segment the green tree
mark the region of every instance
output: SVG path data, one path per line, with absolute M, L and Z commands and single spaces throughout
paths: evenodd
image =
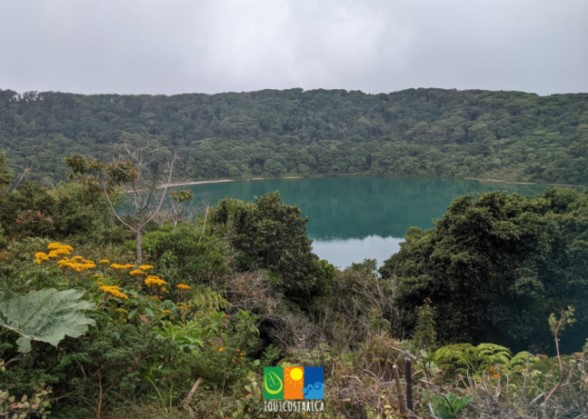
M 307 308 L 313 298 L 319 296 L 332 276 L 332 268 L 320 262 L 318 257 L 311 252 L 311 240 L 308 239 L 306 227 L 308 219 L 303 217 L 299 208 L 281 203 L 279 192 L 274 192 L 255 199 L 255 203 L 248 203 L 228 198 L 219 202 L 212 215 L 212 221 L 227 226 L 231 243 L 239 252 L 235 258 L 236 269 L 243 271 L 260 268 L 270 270 L 274 275 L 275 282 L 290 300 Z
M 227 262 L 229 255 L 228 246 L 219 233 L 209 227 L 188 223 L 181 223 L 176 226 L 166 225 L 146 234 L 144 238 L 144 250 L 149 260 L 155 263 L 161 272 L 165 273 L 165 277 L 182 282 L 200 283 L 204 282 L 209 283 L 214 282 L 230 272 Z
M 411 340 L 420 348 L 424 348 L 429 349 L 434 348 L 437 338 L 437 333 L 435 328 L 434 309 L 431 303 L 430 299 L 425 299 L 422 306 L 418 308 L 417 319 L 415 329 Z
M 343 352 L 351 349 L 355 349 L 370 336 L 388 334 L 390 330 L 390 324 L 389 320 L 392 309 L 392 292 L 389 282 L 378 277 L 376 269 L 376 262 L 373 258 L 360 263 L 354 263 L 343 271 L 336 271 L 333 279 L 330 283 L 324 295 L 316 305 L 316 317 L 321 321 L 320 326 L 332 347 Z
M 576 306 L 579 324 L 587 328 L 588 272 L 587 256 L 588 206 L 587 194 L 569 190 L 549 190 L 541 197 L 524 197 L 496 192 L 481 195 L 478 199 L 467 197 L 458 198 L 450 206 L 446 215 L 437 222 L 434 229 L 426 232 L 412 231 L 398 254 L 392 256 L 380 270 L 383 276 L 395 279 L 398 289 L 396 300 L 400 312 L 399 321 L 407 331 L 415 328 L 417 316 L 414 309 L 427 297 L 435 304 L 437 331 L 441 341 L 487 341 L 496 342 L 517 349 L 532 348 L 544 350 L 548 348 L 549 336 L 543 321 L 555 307 Z M 579 347 L 583 336 L 569 336 L 567 348 Z
M 12 174 L 10 170 L 8 168 L 6 164 L 6 158 L 4 154 L 5 153 L 0 152 L 0 191 L 6 189 L 10 184 L 12 180 Z

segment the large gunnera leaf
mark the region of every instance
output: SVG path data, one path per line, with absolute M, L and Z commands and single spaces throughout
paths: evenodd
M 78 337 L 86 333 L 90 325 L 95 325 L 94 320 L 87 317 L 81 311 L 91 309 L 95 306 L 89 302 L 80 300 L 84 291 L 74 290 L 59 291 L 55 289 L 47 289 L 40 291 L 32 291 L 25 295 L 0 298 L 0 326 L 14 331 L 22 336 L 17 340 L 19 352 L 27 353 L 31 350 L 31 340 L 45 342 L 57 347 L 58 343 L 67 336 Z

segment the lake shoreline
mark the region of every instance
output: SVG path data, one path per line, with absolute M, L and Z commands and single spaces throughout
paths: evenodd
M 258 181 L 265 180 L 283 180 L 306 179 L 322 178 L 322 176 L 312 177 L 314 176 L 296 176 L 275 177 L 263 177 L 241 178 L 231 178 L 209 179 L 190 181 L 184 181 L 172 182 L 161 186 L 158 188 L 172 188 L 184 186 L 190 186 L 236 182 Z M 444 180 L 453 180 L 457 181 L 461 180 L 476 181 L 484 183 L 491 183 L 513 185 L 532 185 L 558 187 L 570 187 L 574 188 L 581 187 L 586 187 L 586 185 L 570 184 L 548 183 L 521 181 L 513 181 L 490 178 L 464 177 L 466 178 L 448 179 L 441 179 Z M 363 176 L 348 176 L 351 177 L 365 177 Z M 372 176 L 364 176 L 368 178 Z
M 504 180 L 489 178 L 482 178 L 466 177 L 461 180 L 473 180 L 485 183 L 496 183 L 500 184 L 521 185 L 534 185 L 541 186 L 564 187 L 586 187 L 586 185 L 570 184 L 548 183 L 533 182 L 523 181 L 512 181 Z
M 186 181 L 172 182 L 161 186 L 158 188 L 162 188 L 166 187 L 169 188 L 185 186 L 189 186 L 209 184 L 214 184 L 234 182 L 255 181 L 277 179 L 282 179 L 286 180 L 293 179 L 303 179 L 303 176 L 287 176 L 285 177 L 274 178 L 270 177 L 259 177 L 238 179 L 228 178 L 213 179 L 193 181 Z

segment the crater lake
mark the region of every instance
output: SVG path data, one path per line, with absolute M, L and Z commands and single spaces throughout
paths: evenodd
M 526 195 L 542 193 L 546 186 L 539 185 L 490 183 L 470 180 L 369 178 L 305 178 L 301 179 L 272 179 L 201 184 L 183 187 L 192 189 L 194 202 L 198 206 L 214 205 L 221 199 L 228 196 L 247 201 L 253 201 L 255 196 L 261 196 L 268 192 L 279 191 L 283 202 L 301 208 L 303 216 L 309 217 L 308 234 L 313 241 L 313 251 L 321 258 L 340 268 L 344 268 L 355 262 L 361 262 L 365 259 L 376 259 L 379 266 L 397 251 L 408 228 L 414 226 L 424 229 L 431 228 L 435 219 L 442 217 L 451 201 L 458 196 L 499 190 Z

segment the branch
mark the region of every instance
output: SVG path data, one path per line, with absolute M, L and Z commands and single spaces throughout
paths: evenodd
M 187 410 L 189 409 L 189 405 L 197 390 L 200 385 L 202 380 L 201 377 L 198 377 L 191 389 L 182 402 L 182 407 Z
M 106 185 L 104 181 L 102 180 L 101 179 L 100 183 L 103 189 L 104 194 L 108 204 L 111 210 L 114 215 L 118 220 L 122 224 L 127 228 L 134 232 L 136 232 L 135 228 L 131 225 L 122 219 L 117 212 L 109 195 L 107 191 Z
M 173 170 L 175 163 L 177 159 L 177 154 L 174 153 L 173 157 L 169 162 L 169 171 L 167 179 L 163 187 L 163 191 L 160 197 L 158 204 L 156 208 L 150 216 L 146 220 L 142 225 L 143 226 L 147 224 L 160 212 L 161 208 L 166 196 L 168 188 L 169 188 L 171 180 L 173 174 Z
M 149 189 L 149 193 L 147 199 L 144 200 L 141 205 L 137 202 L 135 203 L 136 213 L 139 217 L 143 212 L 143 211 L 147 209 L 149 206 L 155 190 L 153 187 Z

